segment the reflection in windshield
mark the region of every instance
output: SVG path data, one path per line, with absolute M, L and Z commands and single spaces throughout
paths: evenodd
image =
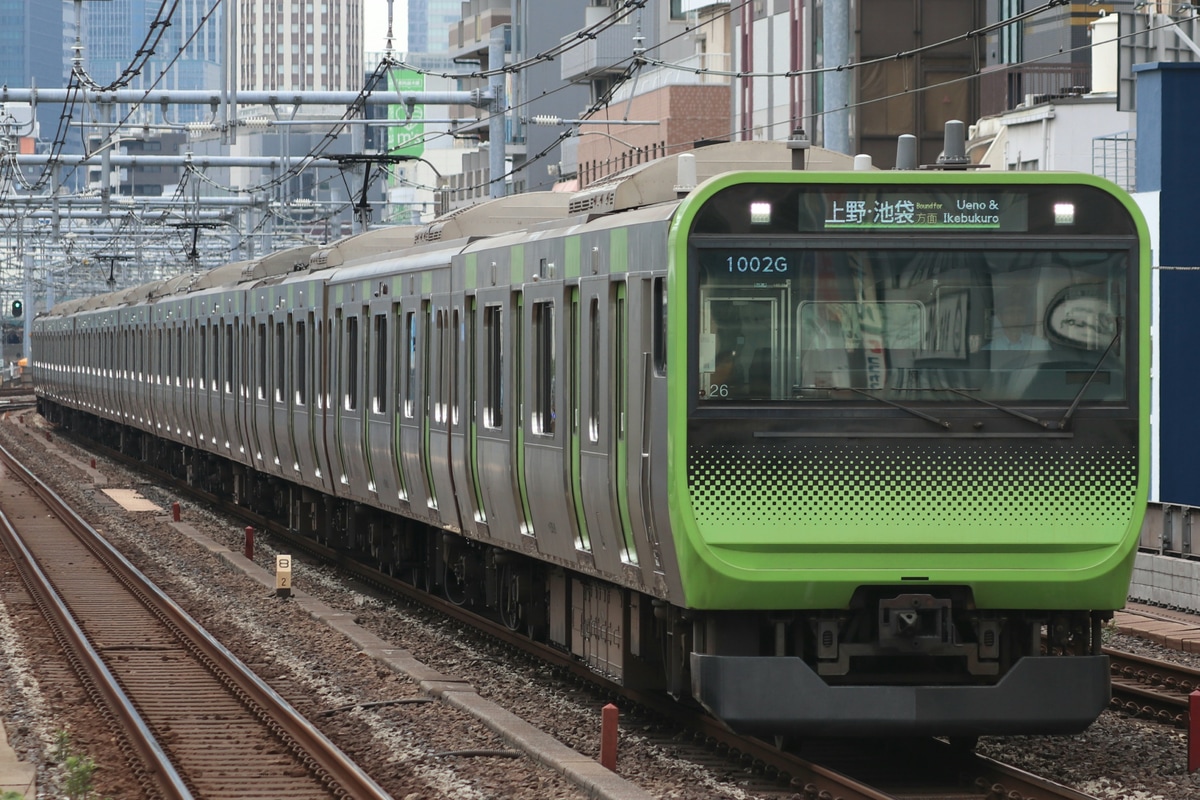
M 700 395 L 705 401 L 862 400 L 862 390 L 895 402 L 952 401 L 955 390 L 988 401 L 1072 401 L 1092 376 L 1083 400 L 1123 401 L 1126 336 L 1118 336 L 1128 317 L 1125 309 L 1126 251 L 1026 251 L 802 250 L 774 251 L 760 262 L 772 265 L 770 272 L 739 269 L 740 265 L 760 263 L 726 247 L 700 250 L 698 363 Z

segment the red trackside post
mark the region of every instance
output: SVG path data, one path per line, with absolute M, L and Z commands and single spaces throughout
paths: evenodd
M 618 738 L 618 725 L 619 709 L 613 704 L 609 703 L 602 708 L 602 721 L 600 763 L 604 767 L 615 772 L 616 768 Z
M 1189 773 L 1195 772 L 1200 766 L 1200 690 L 1195 690 L 1189 694 L 1188 715 L 1188 763 L 1187 768 Z

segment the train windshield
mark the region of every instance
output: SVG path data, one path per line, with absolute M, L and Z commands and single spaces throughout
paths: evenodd
M 698 382 L 700 403 L 810 401 L 964 402 L 964 397 L 999 403 L 1070 403 L 1081 394 L 1084 401 L 1125 402 L 1129 314 L 1126 308 L 1130 251 L 1107 249 L 940 249 L 931 241 L 923 249 L 875 247 L 869 249 L 751 248 L 705 247 L 698 250 Z

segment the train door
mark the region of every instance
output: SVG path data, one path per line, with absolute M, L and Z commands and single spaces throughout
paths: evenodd
M 451 484 L 455 487 L 456 510 L 462 530 L 476 536 L 486 535 L 488 529 L 482 523 L 482 516 L 470 436 L 475 424 L 471 411 L 474 404 L 474 298 L 458 294 L 453 296 L 450 314 L 450 360 L 449 364 L 450 446 L 449 459 Z
M 616 426 L 614 422 L 614 394 L 623 381 L 616 379 L 612 352 L 616 343 L 612 323 L 612 284 L 607 276 L 581 279 L 577 300 L 572 305 L 575 311 L 573 323 L 575 344 L 572 348 L 574 406 L 573 415 L 577 421 L 573 425 L 574 450 L 578 465 L 574 471 L 574 487 L 586 524 L 586 529 L 597 568 L 610 575 L 621 573 L 621 561 L 636 561 L 636 550 L 627 547 L 614 489 Z
M 523 451 L 524 483 L 533 531 L 540 552 L 574 562 L 582 543 L 576 530 L 575 508 L 571 498 L 567 460 L 570 454 L 566 447 L 570 425 L 566 414 L 564 377 L 568 374 L 563 318 L 570 315 L 563 303 L 562 284 L 527 287 L 524 296 L 523 341 L 527 350 L 526 362 L 528 369 L 523 377 L 522 398 L 524 438 Z
M 150 398 L 147 429 L 159 434 L 161 430 L 155 431 L 156 425 L 160 426 L 164 413 L 163 387 L 164 357 L 164 343 L 166 323 L 161 320 L 155 318 L 157 309 L 150 311 L 151 347 L 149 371 L 149 394 Z
M 162 434 L 161 427 L 165 407 L 163 382 L 165 369 L 165 351 L 164 340 L 167 335 L 167 322 L 157 317 L 164 316 L 160 308 L 155 308 L 150 311 L 150 340 L 151 344 L 148 374 L 148 383 L 149 399 L 146 429 L 158 435 Z
M 250 399 L 249 353 L 251 345 L 251 329 L 246 316 L 249 311 L 242 303 L 240 298 L 236 298 L 234 324 L 231 325 L 234 348 L 233 395 L 234 399 L 232 420 L 233 448 L 234 457 L 243 463 L 254 465 L 253 452 L 248 432 L 252 410 Z
M 106 391 L 106 409 L 114 419 L 120 419 L 120 407 L 119 400 L 120 370 L 123 364 L 122 352 L 122 333 L 119 327 L 115 325 L 115 314 L 109 313 L 103 319 L 102 324 L 105 330 L 106 340 L 107 363 L 108 367 L 104 384 Z M 78 340 L 72 339 L 73 343 Z
M 152 428 L 157 436 L 169 437 L 171 433 L 170 412 L 169 414 L 171 376 L 173 372 L 172 351 L 173 324 L 164 318 L 156 326 L 155 342 L 157 351 L 152 390 Z
M 521 545 L 520 532 L 526 528 L 517 475 L 514 471 L 516 448 L 514 442 L 521 430 L 521 420 L 516 408 L 516 392 L 512 391 L 516 363 L 514 334 L 518 326 L 513 297 L 507 288 L 479 289 L 475 299 L 480 319 L 475 338 L 478 357 L 475 372 L 479 395 L 474 414 L 475 435 L 471 437 L 474 445 L 473 469 L 479 486 L 479 515 L 487 526 L 490 535 L 515 547 Z
M 129 326 L 129 346 L 130 358 L 129 379 L 125 396 L 126 423 L 139 428 L 144 426 L 145 400 L 142 394 L 145 378 L 145 370 L 143 359 L 146 345 L 144 332 L 136 309 L 129 312 L 126 322 Z
M 259 467 L 263 463 L 255 456 L 262 450 L 258 445 L 256 437 L 252 437 L 251 432 L 254 426 L 254 395 L 253 350 L 256 345 L 254 334 L 253 315 L 249 307 L 239 308 L 238 323 L 234 327 L 234 335 L 238 344 L 238 369 L 234 378 L 238 400 L 238 428 L 239 454 L 241 461 L 254 467 Z
M 168 360 L 169 369 L 165 377 L 165 398 L 167 407 L 164 422 L 164 428 L 171 439 L 178 441 L 182 438 L 183 420 L 186 413 L 186 402 L 182 385 L 184 353 L 183 344 L 183 324 L 178 318 L 169 325 L 167 347 L 171 352 Z
M 113 351 L 112 368 L 110 372 L 108 384 L 109 395 L 108 400 L 114 419 L 123 422 L 122 411 L 122 391 L 127 379 L 127 343 L 128 331 L 119 325 L 118 314 L 114 311 L 106 315 L 104 322 L 109 329 Z
M 331 321 L 324 313 L 322 306 L 308 313 L 307 323 L 307 343 L 305 349 L 307 360 L 305 368 L 308 378 L 302 385 L 306 386 L 309 446 L 301 451 L 309 457 L 313 475 L 327 494 L 339 494 L 340 485 L 336 481 L 329 446 L 332 427 L 329 417 L 332 402 L 331 389 L 332 378 L 330 374 L 333 360 L 330 353 L 333 338 L 331 334 Z
M 268 314 L 251 312 L 248 316 L 246 330 L 248 335 L 246 371 L 249 379 L 246 388 L 246 437 L 252 464 L 258 470 L 270 473 L 276 472 L 269 440 L 271 421 L 271 410 L 268 381 L 269 374 L 270 318 Z M 258 304 L 257 297 L 250 302 Z
M 240 445 L 237 425 L 238 387 L 238 369 L 236 328 L 233 315 L 222 315 L 219 322 L 221 346 L 220 355 L 220 420 L 218 434 L 220 438 L 219 445 L 228 457 L 241 461 L 243 457 L 239 451 Z
M 185 359 L 181 368 L 180 381 L 181 387 L 179 391 L 183 400 L 182 424 L 184 428 L 181 438 L 188 444 L 194 446 L 196 441 L 195 437 L 196 423 L 195 419 L 197 403 L 196 397 L 197 385 L 197 338 L 195 318 L 191 311 L 191 304 L 186 301 L 179 306 L 181 319 L 188 321 L 182 332 L 182 347 Z
M 140 340 L 136 327 L 137 323 L 135 312 L 122 309 L 117 312 L 116 322 L 123 338 L 124 348 L 124 361 L 123 378 L 118 388 L 120 396 L 121 420 L 124 425 L 137 425 L 138 410 L 134 404 L 140 399 L 137 394 L 140 384 L 141 377 L 139 372 Z
M 394 447 L 396 431 L 395 388 L 396 375 L 392 367 L 396 360 L 395 347 L 395 328 L 399 318 L 389 294 L 381 290 L 370 304 L 368 403 L 364 433 L 368 470 L 379 501 L 388 508 L 399 509 L 405 495 L 400 479 Z
M 207 390 L 205 396 L 206 449 L 219 453 L 223 444 L 219 440 L 221 428 L 220 409 L 221 395 L 220 326 L 218 318 L 207 317 L 206 327 L 209 344 L 208 349 Z
M 139 377 L 136 387 L 134 406 L 139 428 L 146 430 L 153 430 L 152 388 L 155 368 L 152 336 L 153 324 L 149 311 L 145 308 L 136 310 L 136 336 L 139 343 L 138 373 Z
M 367 498 L 370 493 L 363 446 L 363 375 L 366 349 L 362 315 L 359 308 L 349 306 L 335 310 L 335 326 L 339 344 L 334 351 L 337 355 L 337 391 L 334 398 L 335 408 L 335 439 L 340 472 L 337 479 L 352 497 Z
M 209 344 L 207 320 L 202 316 L 202 311 L 198 302 L 193 302 L 189 316 L 193 322 L 192 327 L 195 358 L 192 369 L 189 374 L 191 386 L 192 404 L 192 431 L 195 445 L 203 449 L 208 448 L 210 429 L 208 411 L 208 398 Z
M 271 338 L 271 366 L 270 399 L 272 411 L 270 419 L 274 469 L 280 474 L 292 478 L 297 477 L 295 449 L 292 436 L 292 430 L 295 423 L 292 385 L 291 366 L 295 360 L 291 353 L 292 343 L 287 333 L 294 328 L 293 314 L 289 313 L 272 316 L 269 334 Z
M 168 376 L 170 383 L 170 391 L 166 394 L 170 401 L 170 423 L 172 438 L 177 441 L 184 439 L 184 430 L 187 426 L 187 390 L 184 386 L 184 368 L 186 364 L 186 352 L 184 348 L 184 338 L 188 329 L 184 322 L 184 314 L 178 313 L 180 309 L 176 306 L 176 322 L 172 327 L 172 337 L 170 337 L 170 347 L 173 351 L 172 356 L 172 372 Z
M 665 336 L 665 280 L 661 279 L 622 282 L 615 286 L 613 318 L 615 350 L 614 372 L 622 377 L 614 395 L 617 455 L 614 472 L 627 562 L 639 566 L 645 585 L 656 585 L 662 580 L 664 560 L 659 537 L 654 527 L 654 503 L 666 492 L 661 486 L 657 492 L 652 485 L 652 458 L 664 459 L 666 435 L 661 426 L 655 427 L 653 421 L 667 418 L 663 392 L 655 393 L 656 376 L 661 376 L 662 354 L 666 349 L 661 337 Z M 657 518 L 665 521 L 666 513 L 660 508 Z M 654 442 L 659 442 L 658 455 L 654 455 Z M 665 475 L 665 468 L 657 474 Z
M 408 497 L 411 513 L 429 519 L 436 505 L 427 480 L 425 454 L 426 445 L 425 434 L 429 409 L 427 384 L 428 372 L 426 365 L 430 310 L 429 301 L 415 295 L 408 295 L 401 302 L 402 326 L 401 334 L 402 354 L 400 437 L 400 460 L 404 484 L 408 490 Z
M 287 401 L 292 422 L 290 428 L 294 448 L 295 466 L 300 481 L 307 486 L 319 481 L 314 433 L 314 406 L 318 405 L 311 387 L 312 361 L 312 340 L 315 332 L 312 311 L 302 311 L 288 317 L 289 339 L 291 343 L 288 368 L 289 382 Z
M 451 432 L 460 426 L 460 417 L 455 395 L 458 388 L 459 333 L 456 328 L 461 318 L 461 311 L 453 306 L 450 294 L 439 294 L 432 297 L 432 339 L 427 342 L 429 353 L 428 367 L 429 381 L 427 389 L 432 412 L 428 417 L 427 452 L 427 467 L 430 485 L 442 525 L 461 530 L 456 498 L 457 494 L 450 465 L 451 447 Z
M 171 352 L 169 359 L 170 368 L 166 376 L 166 388 L 167 412 L 164 426 L 169 429 L 168 437 L 177 441 L 181 440 L 187 408 L 186 397 L 182 384 L 182 378 L 184 370 L 184 353 L 183 342 L 184 328 L 181 320 L 177 319 L 168 327 L 169 337 L 167 345 Z
M 478 323 L 479 308 L 475 296 L 455 295 L 451 321 L 455 353 L 452 361 L 450 462 L 452 471 L 452 480 L 457 489 L 458 513 L 464 531 L 479 537 L 487 536 L 489 532 L 483 505 L 482 490 L 477 470 L 478 458 Z
M 192 317 L 194 321 L 196 356 L 193 374 L 194 391 L 193 396 L 193 430 L 196 446 L 205 449 L 210 447 L 209 437 L 211 433 L 208 384 L 210 367 L 208 321 L 204 316 L 199 302 L 193 302 Z
M 169 438 L 177 441 L 181 438 L 183 410 L 181 382 L 183 350 L 182 345 L 182 323 L 172 318 L 166 329 L 167 367 L 164 377 L 164 388 L 163 397 L 164 403 L 163 432 Z

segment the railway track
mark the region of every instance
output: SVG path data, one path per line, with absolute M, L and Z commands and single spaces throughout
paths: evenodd
M 114 736 L 121 738 L 129 769 L 149 797 L 383 798 L 388 796 L 367 775 L 140 573 L 8 451 L 0 447 L 0 472 L 10 479 L 0 481 L 0 538 L 12 554 L 31 597 L 46 617 L 94 702 L 105 708 Z
M 1103 651 L 1110 657 L 1113 693 L 1112 708 L 1133 716 L 1181 727 L 1188 726 L 1190 693 L 1200 688 L 1200 670 L 1175 663 L 1108 648 Z

